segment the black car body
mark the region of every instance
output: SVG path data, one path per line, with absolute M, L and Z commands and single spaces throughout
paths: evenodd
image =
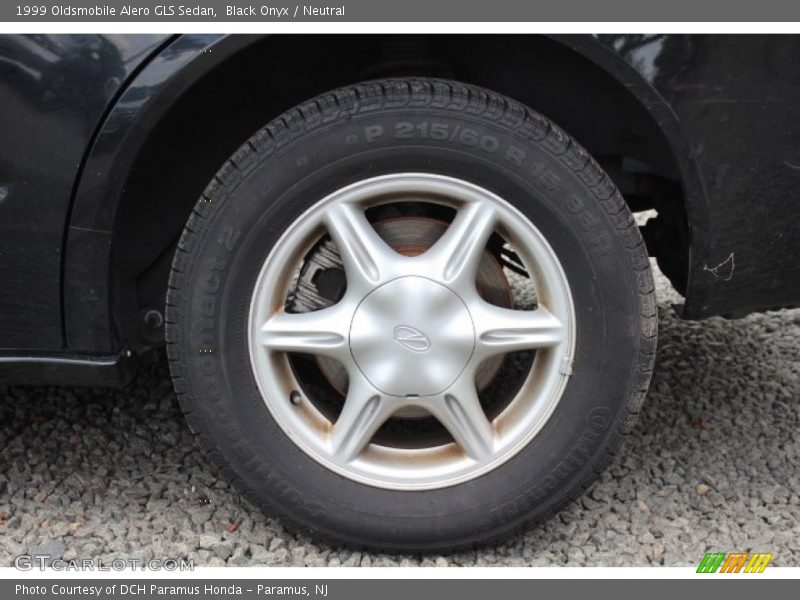
M 163 343 L 163 309 L 169 269 L 177 239 L 198 196 L 224 160 L 256 129 L 290 107 L 323 91 L 360 80 L 396 75 L 432 75 L 481 85 L 522 101 L 563 126 L 610 172 L 633 210 L 658 210 L 643 230 L 650 251 L 686 301 L 679 309 L 685 318 L 738 317 L 752 312 L 800 305 L 800 225 L 800 37 L 755 35 L 435 36 L 3 35 L 0 44 L 0 382 L 114 384 L 126 379 L 137 356 Z

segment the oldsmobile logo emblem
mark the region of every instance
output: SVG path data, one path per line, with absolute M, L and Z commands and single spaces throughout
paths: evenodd
M 431 347 L 431 343 L 429 339 L 424 333 L 413 327 L 405 325 L 400 325 L 394 328 L 394 340 L 410 351 L 421 353 L 427 352 Z

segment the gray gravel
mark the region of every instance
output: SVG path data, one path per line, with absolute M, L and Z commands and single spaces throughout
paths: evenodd
M 503 545 L 446 557 L 399 556 L 354 552 L 319 544 L 286 532 L 277 521 L 265 518 L 225 483 L 196 448 L 179 411 L 164 363 L 144 367 L 134 383 L 122 390 L 40 387 L 0 387 L 0 565 L 10 565 L 17 554 L 38 550 L 69 558 L 86 557 L 115 558 L 188 557 L 197 565 L 364 566 L 456 565 L 569 566 L 696 565 L 706 551 L 774 551 L 774 565 L 800 567 L 800 310 L 777 312 L 734 321 L 681 322 L 669 307 L 677 298 L 659 275 L 660 335 L 656 375 L 641 419 L 621 454 L 587 494 L 544 525 L 530 528 Z

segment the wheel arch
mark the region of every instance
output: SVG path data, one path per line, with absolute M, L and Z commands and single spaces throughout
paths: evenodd
M 664 179 L 676 181 L 682 189 L 681 209 L 687 211 L 692 230 L 702 230 L 705 217 L 703 185 L 670 106 L 636 70 L 598 39 L 584 36 L 244 36 L 186 35 L 177 37 L 137 75 L 108 114 L 88 155 L 75 193 L 67 237 L 64 280 L 65 328 L 69 347 L 90 354 L 158 344 L 163 330 L 145 324 L 147 311 L 162 309 L 173 248 L 197 198 L 224 160 L 259 127 L 292 106 L 326 90 L 360 80 L 390 75 L 430 75 L 457 79 L 490 88 L 524 102 L 561 125 L 594 154 L 630 153 Z M 694 238 L 684 249 L 687 277 Z M 593 93 L 589 110 L 584 99 Z

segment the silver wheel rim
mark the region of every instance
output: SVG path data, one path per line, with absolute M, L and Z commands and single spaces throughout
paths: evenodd
M 411 173 L 373 177 L 345 187 L 317 202 L 288 228 L 265 260 L 252 295 L 248 329 L 251 363 L 257 384 L 267 408 L 288 437 L 307 454 L 327 468 L 354 481 L 382 488 L 409 490 L 434 489 L 462 483 L 488 473 L 513 457 L 539 433 L 560 401 L 571 369 L 575 343 L 575 315 L 568 282 L 554 251 L 539 230 L 512 205 L 487 190 L 458 179 L 431 174 Z M 421 200 L 454 208 L 456 216 L 439 239 L 425 253 L 412 257 L 398 254 L 382 240 L 364 212 L 380 204 Z M 492 306 L 478 295 L 475 281 L 477 266 L 493 231 L 512 243 L 536 285 L 538 305 L 533 311 Z M 326 232 L 340 253 L 347 282 L 343 298 L 330 307 L 303 313 L 285 312 L 286 298 L 299 262 Z M 491 422 L 479 402 L 474 375 L 489 357 L 523 350 L 536 350 L 534 361 L 517 394 Z M 333 422 L 308 400 L 289 362 L 291 352 L 335 359 L 346 369 L 349 383 L 341 412 Z M 388 418 L 407 407 L 426 410 L 451 434 L 453 442 L 425 448 L 399 448 L 374 443 L 373 436 Z

